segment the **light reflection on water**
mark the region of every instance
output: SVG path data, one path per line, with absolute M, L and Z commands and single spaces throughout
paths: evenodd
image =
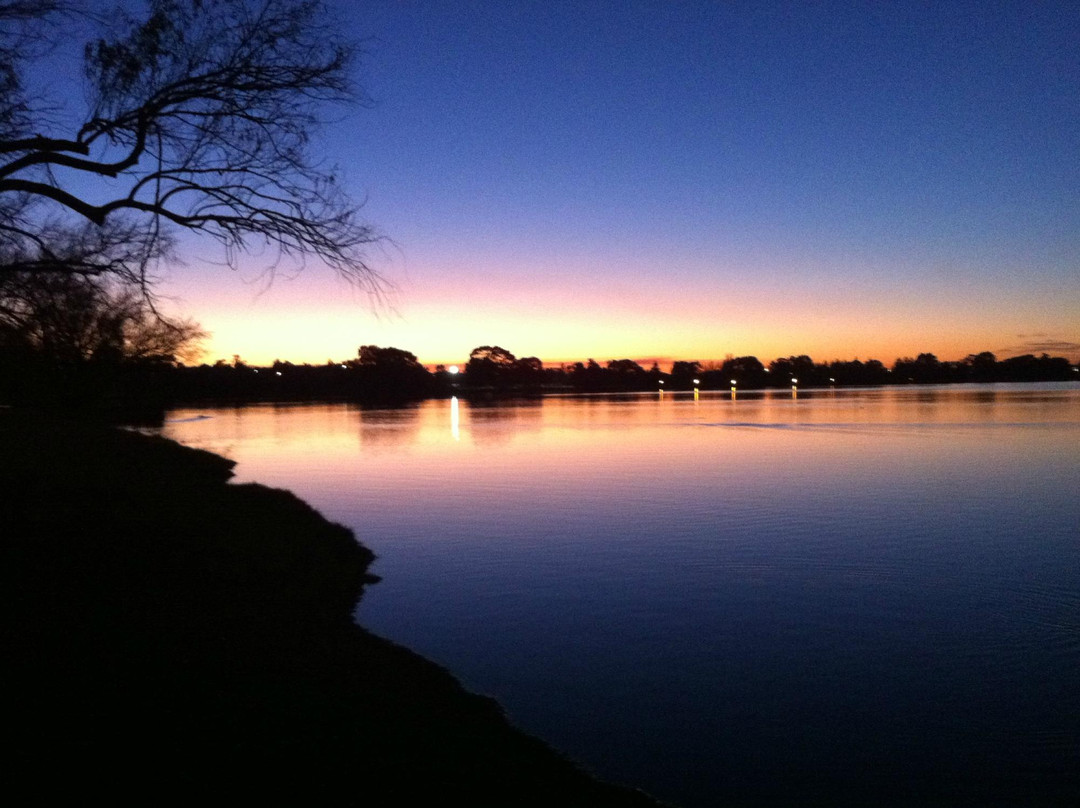
M 167 425 L 166 434 L 236 458 L 238 478 L 291 488 L 375 550 L 383 582 L 370 589 L 358 612 L 361 623 L 444 664 L 472 688 L 498 697 L 515 721 L 599 772 L 688 805 L 794 803 L 983 804 L 1026 797 L 1033 805 L 1079 793 L 1080 685 L 1080 389 L 1042 385 L 814 391 L 714 393 L 548 399 L 499 404 L 435 401 L 399 410 L 361 410 L 344 405 L 259 407 L 176 412 L 174 418 L 214 417 Z

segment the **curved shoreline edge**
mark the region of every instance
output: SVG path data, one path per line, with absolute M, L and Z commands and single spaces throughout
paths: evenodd
M 253 484 L 231 485 L 232 460 L 136 433 L 9 410 L 0 412 L 0 506 L 4 515 L 2 574 L 7 601 L 2 624 L 8 697 L 3 717 L 8 788 L 29 787 L 39 796 L 107 794 L 114 801 L 179 799 L 201 794 L 278 799 L 285 795 L 371 806 L 412 798 L 462 801 L 472 805 L 658 806 L 640 791 L 600 782 L 538 740 L 513 728 L 493 700 L 467 692 L 445 669 L 356 625 L 351 618 L 375 556 L 344 527 L 330 522 L 290 492 Z

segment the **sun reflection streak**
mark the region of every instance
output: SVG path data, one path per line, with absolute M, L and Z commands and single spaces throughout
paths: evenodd
M 459 401 L 457 397 L 453 396 L 450 400 L 450 429 L 452 437 L 456 441 L 460 441 Z

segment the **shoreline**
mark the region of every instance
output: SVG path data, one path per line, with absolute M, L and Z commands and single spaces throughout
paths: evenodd
M 541 805 L 654 806 L 660 804 L 639 791 L 598 781 L 542 742 L 512 727 L 494 700 L 466 692 L 447 670 L 353 623 L 353 607 L 375 577 L 367 571 L 375 556 L 348 529 L 328 521 L 290 492 L 254 484 L 231 484 L 233 461 L 162 438 L 9 410 L 0 411 L 1 504 L 6 515 L 3 568 L 10 606 L 4 611 L 5 671 L 10 696 L 5 718 L 10 790 L 21 784 L 41 796 L 100 793 L 127 802 L 166 790 L 168 796 L 235 792 L 239 797 L 354 793 L 356 802 L 381 804 L 413 797 L 463 800 L 474 805 Z

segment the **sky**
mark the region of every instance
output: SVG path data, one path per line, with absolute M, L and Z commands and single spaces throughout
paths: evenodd
M 210 332 L 205 359 L 312 362 L 350 358 L 363 343 L 399 347 L 430 363 L 464 363 L 473 347 L 495 345 L 551 363 L 594 359 L 720 360 L 730 354 L 772 358 L 804 353 L 819 361 L 874 357 L 886 362 L 928 351 L 950 360 L 989 349 L 1002 357 L 1028 352 L 1080 356 L 1080 3 L 550 2 L 335 2 L 335 25 L 363 48 L 354 77 L 370 103 L 328 113 L 334 120 L 312 136 L 313 154 L 338 167 L 343 182 L 384 240 L 369 251 L 370 265 L 386 281 L 387 299 L 378 305 L 318 264 L 266 280 L 262 257 L 252 255 L 237 274 L 217 264 L 213 244 L 185 243 L 185 264 L 170 271 L 162 290 Z

